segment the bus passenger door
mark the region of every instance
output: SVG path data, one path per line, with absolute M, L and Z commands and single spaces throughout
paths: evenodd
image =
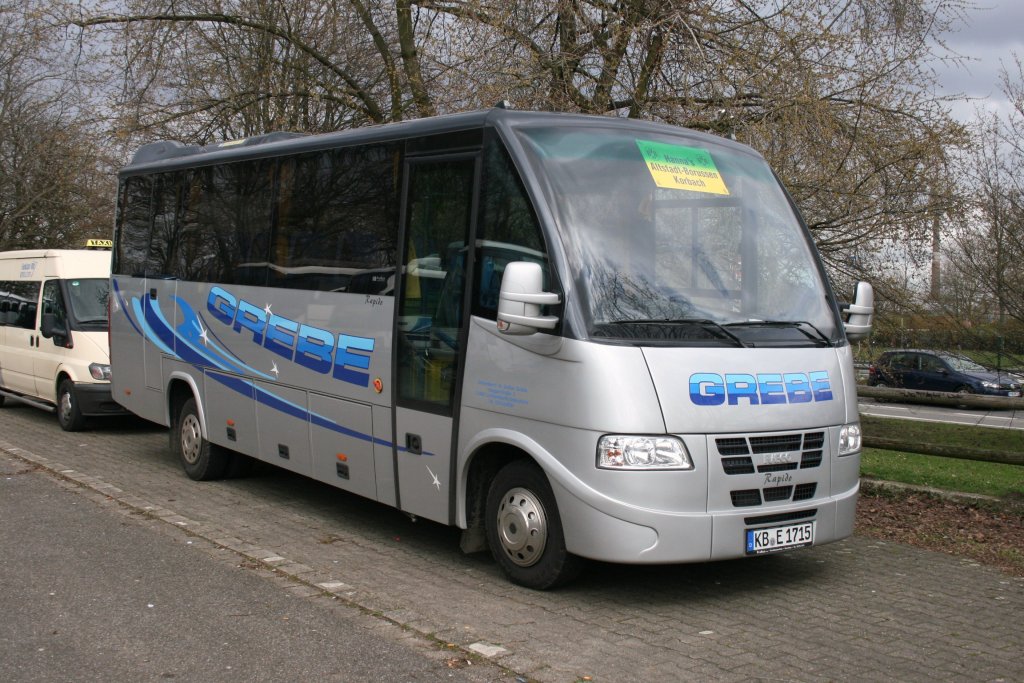
M 473 200 L 477 171 L 476 157 L 463 156 L 407 161 L 401 287 L 396 319 L 395 348 L 396 358 L 395 447 L 398 506 L 400 510 L 447 524 L 453 520 L 453 427 L 456 423 L 464 338 L 463 334 L 467 244 L 473 213 Z

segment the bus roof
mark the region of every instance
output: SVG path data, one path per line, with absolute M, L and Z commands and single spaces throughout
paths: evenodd
M 499 106 L 489 109 L 383 124 L 313 135 L 299 133 L 277 132 L 204 146 L 190 145 L 168 140 L 154 142 L 140 147 L 129 164 L 121 169 L 120 175 L 124 176 L 307 152 L 336 147 L 426 137 L 494 126 L 549 122 L 561 125 L 592 125 L 619 126 L 654 132 L 680 132 L 680 127 L 668 124 L 618 117 L 548 112 L 518 111 Z M 686 129 L 688 135 L 750 152 L 750 148 L 722 137 Z

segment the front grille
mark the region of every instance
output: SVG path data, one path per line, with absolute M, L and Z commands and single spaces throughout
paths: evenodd
M 800 466 L 802 468 L 812 468 L 817 467 L 820 465 L 822 458 L 822 453 L 821 449 L 816 451 L 807 451 L 802 454 Z
M 801 434 L 786 435 L 761 437 L 750 437 L 749 440 L 751 449 L 755 454 L 784 452 L 800 450 L 801 442 Z
M 757 489 L 751 489 L 747 490 L 730 491 L 733 507 L 746 507 L 757 506 L 761 504 L 761 492 Z
M 778 473 L 820 467 L 824 456 L 825 442 L 825 431 L 779 434 L 764 436 L 735 436 L 716 438 L 714 442 L 724 474 L 730 476 Z M 732 507 L 741 508 L 788 501 L 805 501 L 815 498 L 818 483 L 810 482 L 729 491 Z M 791 479 L 790 475 L 781 475 L 774 477 L 763 477 L 764 481 L 746 480 L 749 484 L 782 483 Z
M 764 473 L 793 470 L 797 469 L 799 465 L 796 463 L 780 463 L 776 464 L 759 465 L 757 471 L 760 473 Z
M 813 482 L 809 483 L 805 483 L 796 485 L 793 495 L 793 501 L 807 500 L 813 498 L 816 492 L 816 488 L 817 484 Z
M 820 465 L 822 458 L 824 439 L 824 432 L 805 433 L 801 461 L 801 468 L 812 468 Z
M 765 502 L 775 502 L 789 500 L 793 492 L 793 486 L 781 486 L 777 487 L 764 488 L 763 493 Z
M 751 474 L 755 472 L 753 463 L 751 457 L 727 457 L 722 459 L 722 463 L 723 469 L 727 475 L 746 474 Z
M 746 507 L 758 505 L 762 503 L 786 501 L 790 500 L 797 501 L 807 500 L 813 498 L 816 492 L 817 483 L 812 482 L 803 484 L 772 487 L 766 488 L 762 490 L 754 489 L 730 491 L 730 495 L 734 507 Z
M 742 438 L 720 438 L 715 441 L 720 455 L 725 456 L 742 455 L 746 455 L 750 453 L 746 439 Z
M 800 511 L 748 517 L 744 517 L 744 523 L 749 526 L 753 525 L 768 524 L 773 524 L 804 519 L 813 518 L 816 514 L 816 509 Z
M 800 452 L 800 462 L 763 464 L 756 467 L 757 472 L 765 473 L 819 467 L 822 461 L 824 442 L 824 432 L 810 432 L 805 434 L 800 433 L 757 437 L 738 437 L 718 438 L 714 441 L 719 454 L 722 458 L 723 469 L 727 475 L 749 474 L 754 472 L 753 458 L 744 456 L 780 453 Z

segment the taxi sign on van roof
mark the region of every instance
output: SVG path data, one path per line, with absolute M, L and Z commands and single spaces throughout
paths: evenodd
M 110 239 L 87 239 L 85 246 L 86 249 L 111 249 L 113 245 L 113 241 Z

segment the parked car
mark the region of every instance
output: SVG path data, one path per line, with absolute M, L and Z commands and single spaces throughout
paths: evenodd
M 893 387 L 920 390 L 969 393 L 1014 397 L 1021 397 L 1021 383 L 1018 377 L 1005 372 L 992 371 L 966 357 L 949 352 L 913 349 L 901 349 L 884 352 L 869 368 L 868 385 L 879 387 Z

